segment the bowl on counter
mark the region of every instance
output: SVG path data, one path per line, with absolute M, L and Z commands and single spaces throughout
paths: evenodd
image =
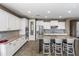
M 0 40 L 0 43 L 4 43 L 8 41 L 7 39 L 3 39 L 5 40 Z

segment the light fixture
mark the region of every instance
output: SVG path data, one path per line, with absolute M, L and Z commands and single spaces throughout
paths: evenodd
M 71 10 L 69 10 L 68 13 L 71 14 Z
M 47 13 L 51 13 L 51 11 L 47 11 Z
M 26 11 L 29 13 L 31 13 L 31 11 Z

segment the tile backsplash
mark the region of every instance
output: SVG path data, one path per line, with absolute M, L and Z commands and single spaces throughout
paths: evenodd
M 59 33 L 62 34 L 60 33 L 65 33 L 65 29 L 44 29 L 44 32 L 47 33 Z
M 0 35 L 0 40 L 8 39 L 9 38 L 18 37 L 19 35 L 19 31 L 9 31 L 11 32 L 7 31 L 9 32 L 1 32 Z

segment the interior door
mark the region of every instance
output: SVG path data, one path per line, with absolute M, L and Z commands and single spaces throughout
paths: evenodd
M 76 24 L 76 20 L 71 20 L 70 23 L 70 36 L 76 37 L 76 27 L 77 29 Z
M 35 23 L 35 19 L 31 19 L 30 21 L 29 19 L 29 40 L 35 40 L 35 29 L 36 31 L 35 25 L 36 21 Z

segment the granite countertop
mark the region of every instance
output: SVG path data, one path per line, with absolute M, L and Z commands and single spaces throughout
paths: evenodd
M 6 42 L 0 43 L 1 44 L 7 44 L 15 40 L 16 40 L 21 37 L 25 35 L 21 35 L 17 37 L 17 36 L 12 37 L 4 39 L 5 40 L 9 40 Z
M 67 35 L 67 33 L 44 33 L 44 35 Z

